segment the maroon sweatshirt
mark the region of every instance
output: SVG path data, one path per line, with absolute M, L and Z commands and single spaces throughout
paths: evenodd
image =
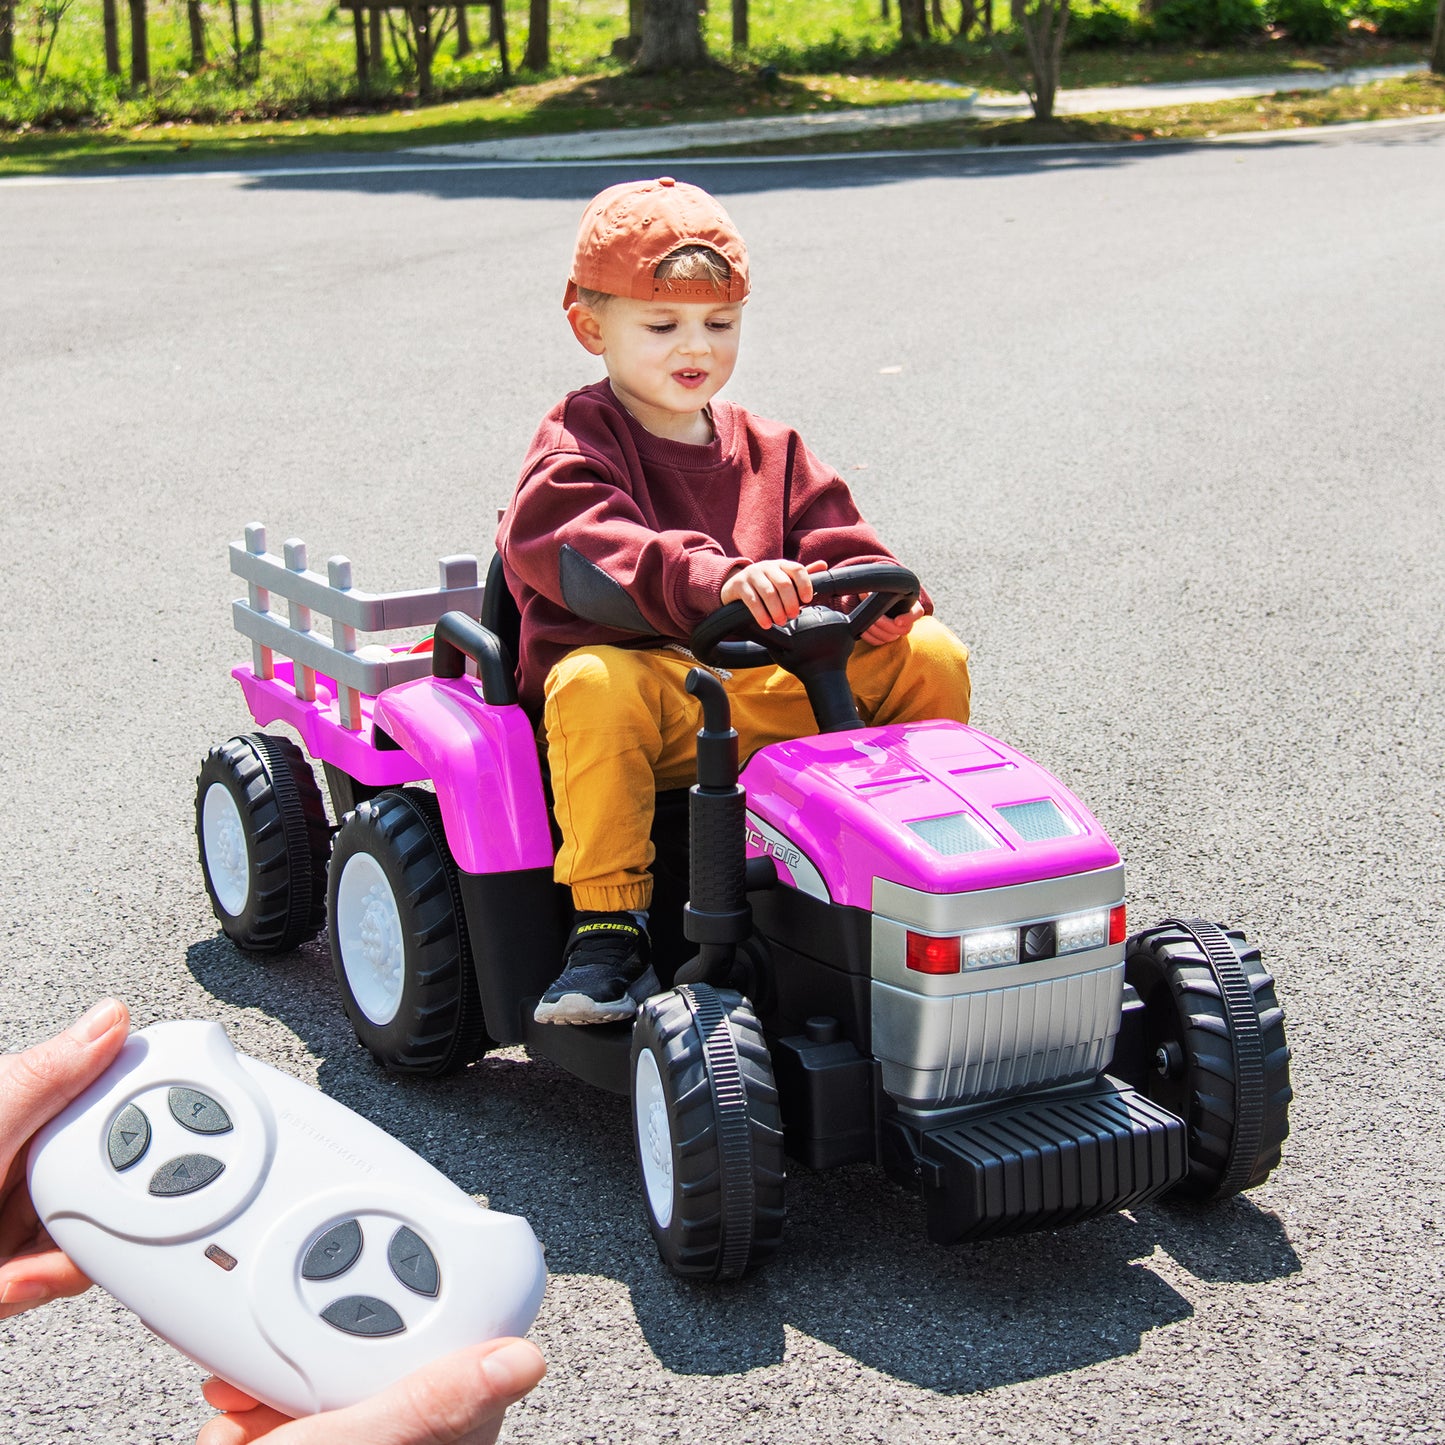
M 652 435 L 627 413 L 605 379 L 566 396 L 540 423 L 497 537 L 507 581 L 521 612 L 520 691 L 524 702 L 540 706 L 547 671 L 567 652 L 583 644 L 655 645 L 661 640 L 685 641 L 695 626 L 720 605 L 719 591 L 727 578 L 753 561 L 776 559 L 843 564 L 896 561 L 861 517 L 843 478 L 808 451 L 796 432 L 722 400 L 711 403 L 715 437 L 706 445 L 678 443 Z

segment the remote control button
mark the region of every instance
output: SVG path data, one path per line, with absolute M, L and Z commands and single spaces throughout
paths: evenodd
M 331 1279 L 347 1271 L 360 1255 L 363 1242 L 360 1226 L 354 1218 L 331 1227 L 308 1250 L 302 1263 L 302 1277 L 311 1280 Z
M 108 1152 L 111 1163 L 117 1171 L 123 1171 L 138 1161 L 147 1151 L 151 1138 L 150 1124 L 145 1114 L 133 1104 L 127 1106 L 117 1118 L 111 1129 L 108 1140 Z
M 208 1095 L 194 1089 L 174 1087 L 169 1090 L 168 1102 L 170 1110 L 176 1121 L 191 1132 L 209 1135 L 225 1133 L 233 1128 L 232 1122 L 223 1107 Z
M 431 1250 L 412 1230 L 403 1226 L 397 1230 L 389 1245 L 388 1260 L 393 1273 L 402 1284 L 416 1293 L 435 1298 L 439 1290 L 439 1271 Z
M 187 1154 L 172 1160 L 158 1168 L 149 1183 L 149 1194 L 161 1197 L 185 1195 L 200 1189 L 214 1181 L 222 1172 L 225 1166 L 220 1160 L 201 1154 Z
M 405 1325 L 398 1313 L 384 1301 L 368 1296 L 351 1296 L 336 1301 L 321 1312 L 322 1318 L 334 1327 L 352 1335 L 367 1336 L 386 1336 L 404 1332 Z

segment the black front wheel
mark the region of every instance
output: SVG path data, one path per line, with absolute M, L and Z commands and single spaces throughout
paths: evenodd
M 391 1071 L 438 1077 L 464 1066 L 483 1053 L 488 1044 L 454 863 L 447 846 L 435 796 L 419 789 L 384 791 L 346 815 L 335 839 L 330 867 L 329 910 L 331 953 L 344 1007 L 357 1036 L 379 1064 Z
M 697 983 L 654 996 L 644 1004 L 633 1027 L 632 1090 L 635 1148 L 642 1180 L 645 1212 L 661 1258 L 680 1278 L 734 1280 L 756 1269 L 778 1249 L 784 1221 L 784 1166 L 782 1125 L 770 1059 L 760 1026 L 751 1005 L 737 993 Z
M 1280 1161 L 1292 1094 L 1284 1019 L 1271 976 L 1242 932 L 1193 919 L 1171 920 L 1130 938 L 1126 950 L 1126 979 L 1144 1003 L 1147 1096 L 1185 1120 L 1188 1127 L 1189 1172 L 1172 1194 L 1200 1201 L 1217 1201 L 1262 1184 Z
M 256 733 L 230 739 L 212 748 L 200 767 L 195 805 L 197 838 L 204 879 L 214 912 L 224 932 L 242 949 L 259 954 L 284 952 L 315 935 L 324 917 L 329 830 L 322 798 L 311 767 L 298 746 L 286 738 Z

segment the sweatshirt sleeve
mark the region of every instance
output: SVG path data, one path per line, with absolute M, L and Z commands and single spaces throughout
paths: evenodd
M 801 444 L 794 493 L 801 503 L 790 519 L 786 555 L 802 562 L 825 561 L 830 568 L 869 563 L 901 564 L 863 518 L 844 479 Z M 921 590 L 924 611 L 932 613 L 931 599 Z
M 724 580 L 752 559 L 729 556 L 715 540 L 700 532 L 684 530 L 657 531 L 650 527 L 620 474 L 603 456 L 561 449 L 541 456 L 524 476 L 514 496 L 502 541 L 506 563 L 527 586 L 578 616 L 601 625 L 635 633 L 684 638 L 715 607 Z

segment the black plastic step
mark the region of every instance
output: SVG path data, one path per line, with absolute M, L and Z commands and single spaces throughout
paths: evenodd
M 931 1129 L 896 1117 L 885 1124 L 884 1159 L 890 1175 L 923 1192 L 930 1238 L 943 1245 L 1030 1230 L 1059 1228 L 1099 1214 L 1142 1205 L 1182 1179 L 1187 1171 L 1186 1127 L 1183 1121 L 1118 1080 L 1103 1077 L 1077 1092 L 1013 1100 Z

